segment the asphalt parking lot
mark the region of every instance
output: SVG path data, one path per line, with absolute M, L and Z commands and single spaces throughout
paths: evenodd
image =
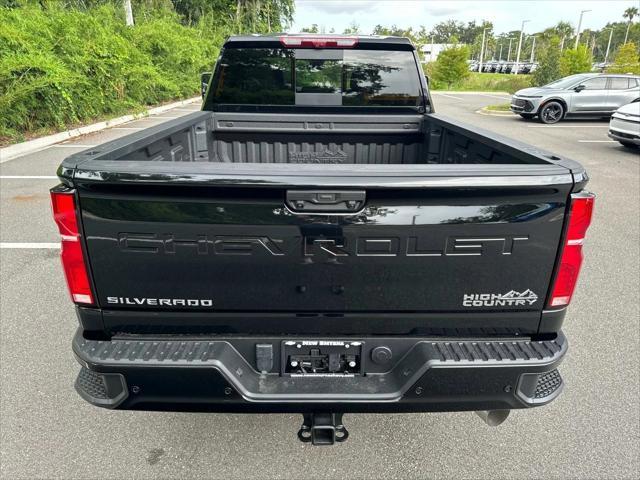
M 56 184 L 55 171 L 61 160 L 71 153 L 198 109 L 195 104 L 74 140 L 0 164 L 0 389 L 0 442 L 1 478 L 426 478 L 640 478 L 640 313 L 638 296 L 640 276 L 640 155 L 608 140 L 606 121 L 571 121 L 549 126 L 515 117 L 484 116 L 474 112 L 483 106 L 508 101 L 502 94 L 433 94 L 438 112 L 578 160 L 586 167 L 591 178 L 589 189 L 598 194 L 595 217 L 588 236 L 581 280 L 563 328 L 571 343 L 569 354 L 560 369 L 567 385 L 563 394 L 547 407 L 515 412 L 500 428 L 489 428 L 471 413 L 380 415 L 345 415 L 345 423 L 352 434 L 348 442 L 331 447 L 310 447 L 294 437 L 302 419 L 297 415 L 238 415 L 108 411 L 92 407 L 80 399 L 72 387 L 78 368 L 69 345 L 77 324 L 58 259 L 58 236 L 50 214 L 48 189 Z

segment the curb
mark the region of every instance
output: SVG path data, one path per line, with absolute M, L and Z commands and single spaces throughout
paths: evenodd
M 483 115 L 496 116 L 508 117 L 510 116 L 514 117 L 518 115 L 512 112 L 487 110 L 486 108 L 483 108 L 476 111 L 475 112 L 475 113 Z
M 79 136 L 104 130 L 113 127 L 138 119 L 159 114 L 177 107 L 187 105 L 201 100 L 200 96 L 184 100 L 167 104 L 152 108 L 140 113 L 127 115 L 96 123 L 69 130 L 27 141 L 11 145 L 0 149 L 0 164 L 16 158 L 20 156 L 39 151 L 53 145 Z

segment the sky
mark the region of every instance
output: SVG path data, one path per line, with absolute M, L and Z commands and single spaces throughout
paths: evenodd
M 379 0 L 296 0 L 296 8 L 293 27 L 289 31 L 296 32 L 315 23 L 326 28 L 327 33 L 332 27 L 340 34 L 353 20 L 359 25 L 362 33 L 369 34 L 376 25 L 390 26 L 395 24 L 400 28 L 426 26 L 428 31 L 437 23 L 451 19 L 466 22 L 474 20 L 479 23 L 483 20 L 491 20 L 494 24 L 494 31 L 498 33 L 519 30 L 523 20 L 530 20 L 525 27 L 525 31 L 540 31 L 562 20 L 569 21 L 576 28 L 581 10 L 592 10 L 584 14 L 582 29 L 600 29 L 608 22 L 623 21 L 622 14 L 626 8 L 639 5 L 635 0 L 540 0 L 534 1 L 512 0 Z

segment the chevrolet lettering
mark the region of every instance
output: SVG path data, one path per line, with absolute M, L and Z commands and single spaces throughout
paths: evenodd
M 516 243 L 527 241 L 529 236 L 516 235 L 464 237 L 447 237 L 443 245 L 431 245 L 428 239 L 415 236 L 405 238 L 399 237 L 364 237 L 348 238 L 306 237 L 276 238 L 249 235 L 228 236 L 199 234 L 191 238 L 177 237 L 173 234 L 135 233 L 122 232 L 118 237 L 118 245 L 122 251 L 173 254 L 179 253 L 205 255 L 251 255 L 262 254 L 280 256 L 288 254 L 310 256 L 323 253 L 333 257 L 362 256 L 401 256 L 426 257 L 484 255 L 509 255 L 513 253 Z

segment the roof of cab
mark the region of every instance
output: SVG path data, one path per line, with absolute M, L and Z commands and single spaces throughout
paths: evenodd
M 223 46 L 239 46 L 238 44 L 250 46 L 249 44 L 257 46 L 260 44 L 281 44 L 280 38 L 284 36 L 289 37 L 310 37 L 329 38 L 333 37 L 340 38 L 357 38 L 359 45 L 370 47 L 378 46 L 382 48 L 394 47 L 404 49 L 415 49 L 409 38 L 404 37 L 390 36 L 380 36 L 328 34 L 290 33 L 275 33 L 267 35 L 256 34 L 246 35 L 234 35 L 229 37 Z

